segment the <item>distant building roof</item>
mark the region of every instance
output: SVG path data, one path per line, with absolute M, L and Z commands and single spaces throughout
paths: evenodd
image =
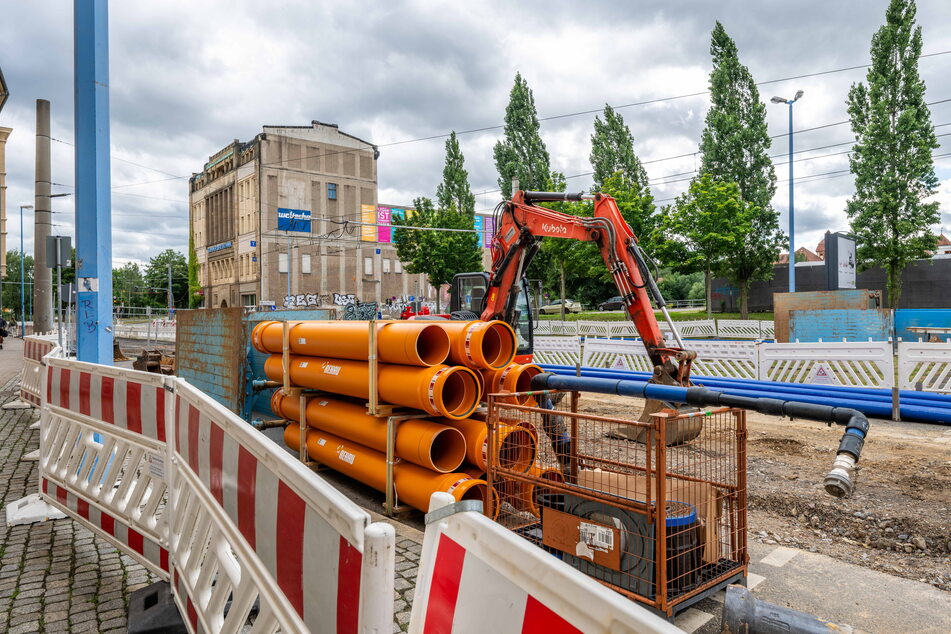
M 801 247 L 796 250 L 797 257 L 804 256 L 802 261 L 809 262 L 822 262 L 823 258 L 818 255 L 807 248 Z M 777 261 L 778 264 L 784 264 L 788 263 L 788 253 L 781 253 Z

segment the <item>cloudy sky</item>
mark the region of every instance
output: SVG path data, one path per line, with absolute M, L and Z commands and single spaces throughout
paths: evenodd
M 165 248 L 187 248 L 187 177 L 231 139 L 248 140 L 266 124 L 307 124 L 313 119 L 337 123 L 342 130 L 379 144 L 379 201 L 405 205 L 418 195 L 432 195 L 441 175 L 444 133 L 469 131 L 460 136 L 478 209 L 491 209 L 499 199 L 492 155 L 514 74 L 521 71 L 533 89 L 553 167 L 569 176 L 569 190 L 590 187 L 588 154 L 594 113 L 607 102 L 619 108 L 635 135 L 636 149 L 646 164 L 657 200 L 667 202 L 687 187 L 708 102 L 705 92 L 710 69 L 709 34 L 716 19 L 723 23 L 758 82 L 764 100 L 806 91 L 796 108 L 796 129 L 824 127 L 795 135 L 797 151 L 851 142 L 844 101 L 850 84 L 865 78 L 863 68 L 826 73 L 869 63 L 869 40 L 883 20 L 886 0 L 819 1 L 625 2 L 551 0 L 512 2 L 363 1 L 112 2 L 110 8 L 110 57 L 114 262 L 144 261 Z M 35 98 L 52 100 L 53 192 L 73 192 L 72 4 L 66 0 L 31 2 L 0 0 L 0 63 L 11 92 L 0 125 L 15 128 L 7 147 L 9 249 L 19 245 L 18 205 L 33 202 Z M 796 242 L 814 248 L 825 230 L 847 230 L 844 205 L 853 190 L 844 145 L 796 154 Z M 926 53 L 939 53 L 920 61 L 929 102 L 951 99 L 946 79 L 951 71 L 951 4 L 933 0 L 918 3 Z M 769 123 L 778 164 L 787 161 L 787 107 L 769 104 Z M 951 157 L 937 158 L 943 225 L 951 230 Z M 72 235 L 72 199 L 54 199 L 54 231 Z M 788 165 L 780 164 L 775 204 L 787 226 Z M 932 122 L 951 134 L 951 101 L 932 106 Z M 27 215 L 26 246 L 32 248 L 32 215 Z M 951 152 L 947 141 L 935 154 Z

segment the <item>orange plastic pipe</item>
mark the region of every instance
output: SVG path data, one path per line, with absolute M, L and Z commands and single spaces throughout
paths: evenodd
M 377 323 L 377 340 L 378 360 L 385 363 L 419 366 L 431 366 L 443 363 L 449 354 L 450 338 L 446 331 L 430 323 L 422 321 L 389 321 Z M 289 326 L 289 346 L 292 353 L 300 355 L 357 360 L 368 360 L 369 323 L 365 321 L 305 321 L 293 323 Z M 252 345 L 259 351 L 270 353 L 283 353 L 283 324 L 276 321 L 264 321 L 256 325 L 251 334 Z
M 484 385 L 483 400 L 487 402 L 489 394 L 505 392 L 526 392 L 531 390 L 531 379 L 544 371 L 536 364 L 510 364 L 500 369 L 481 369 Z M 531 396 L 523 395 L 517 397 L 499 398 L 501 402 L 533 406 L 535 401 Z
M 320 430 L 312 429 L 307 435 L 306 444 L 308 453 L 312 459 L 382 492 L 386 490 L 386 459 L 384 454 Z M 399 501 L 425 512 L 428 508 L 430 496 L 435 492 L 448 492 L 458 501 L 469 499 L 478 499 L 484 502 L 489 490 L 484 480 L 472 478 L 464 473 L 437 473 L 407 462 L 399 462 L 394 467 L 394 484 Z M 289 424 L 284 430 L 284 441 L 291 449 L 300 450 L 300 428 Z
M 538 506 L 538 496 L 547 492 L 549 488 L 538 486 L 534 483 L 528 483 L 520 481 L 510 480 L 502 482 L 503 497 L 517 509 L 527 511 L 540 518 L 540 510 Z M 528 471 L 530 475 L 542 478 L 550 481 L 564 483 L 563 473 L 554 468 L 541 468 L 534 464 Z
M 465 367 L 440 365 L 424 368 L 391 364 L 378 364 L 378 395 L 383 402 L 422 410 L 430 414 L 453 418 L 465 418 L 478 406 L 478 381 L 471 369 Z M 290 357 L 289 372 L 292 385 L 364 399 L 369 398 L 369 362 L 363 361 L 302 356 Z M 282 356 L 275 354 L 266 359 L 264 368 L 267 378 L 277 381 L 283 379 Z
M 396 423 L 395 455 L 399 458 L 441 473 L 454 472 L 462 463 L 466 454 L 465 436 L 456 429 L 426 419 L 409 419 Z M 306 407 L 306 421 L 309 426 L 331 433 L 378 451 L 386 453 L 387 435 L 386 417 L 374 417 L 367 414 L 365 406 L 342 399 L 319 396 L 310 399 Z M 281 390 L 276 390 L 271 399 L 271 408 L 278 415 L 289 420 L 300 421 L 300 398 L 285 396 Z
M 516 340 L 514 331 L 510 325 L 503 321 L 496 320 L 487 322 L 479 321 L 438 321 L 428 322 L 444 330 L 450 336 L 451 344 L 448 363 L 463 365 L 474 368 L 500 369 L 511 363 L 516 351 Z
M 534 462 L 537 454 L 537 437 L 533 429 L 514 424 L 500 423 L 497 430 L 499 450 L 495 463 L 502 467 L 519 472 L 526 472 Z M 469 418 L 460 420 L 442 419 L 438 420 L 462 432 L 466 439 L 466 458 L 470 464 L 485 471 L 487 467 L 488 448 L 487 435 L 487 423 Z

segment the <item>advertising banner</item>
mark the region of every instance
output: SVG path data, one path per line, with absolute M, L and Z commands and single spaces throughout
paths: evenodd
M 282 208 L 277 208 L 278 224 L 278 230 L 283 231 L 289 231 L 311 233 L 311 210 L 306 210 Z
M 856 289 L 856 245 L 855 240 L 847 236 L 841 235 L 837 235 L 837 262 L 838 288 L 843 289 Z
M 392 240 L 392 230 L 390 226 L 392 221 L 392 211 L 389 207 L 377 205 L 376 220 L 378 225 L 377 230 L 377 235 L 379 243 L 390 243 Z
M 361 205 L 361 222 L 364 223 L 361 228 L 361 241 L 377 242 L 377 228 L 375 224 L 377 221 L 377 209 L 375 205 Z
M 483 221 L 484 229 L 484 241 L 483 239 L 484 248 L 491 248 L 496 231 L 496 220 L 495 216 L 485 216 Z
M 478 238 L 478 248 L 484 248 L 484 243 L 483 220 L 483 216 L 476 215 L 474 221 L 474 229 L 476 230 Z

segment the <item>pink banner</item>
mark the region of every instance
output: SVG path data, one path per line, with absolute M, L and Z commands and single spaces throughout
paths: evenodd
M 384 206 L 377 206 L 378 242 L 383 243 L 387 243 L 391 242 L 392 235 L 392 230 L 390 226 L 392 217 L 392 212 L 391 208 Z

